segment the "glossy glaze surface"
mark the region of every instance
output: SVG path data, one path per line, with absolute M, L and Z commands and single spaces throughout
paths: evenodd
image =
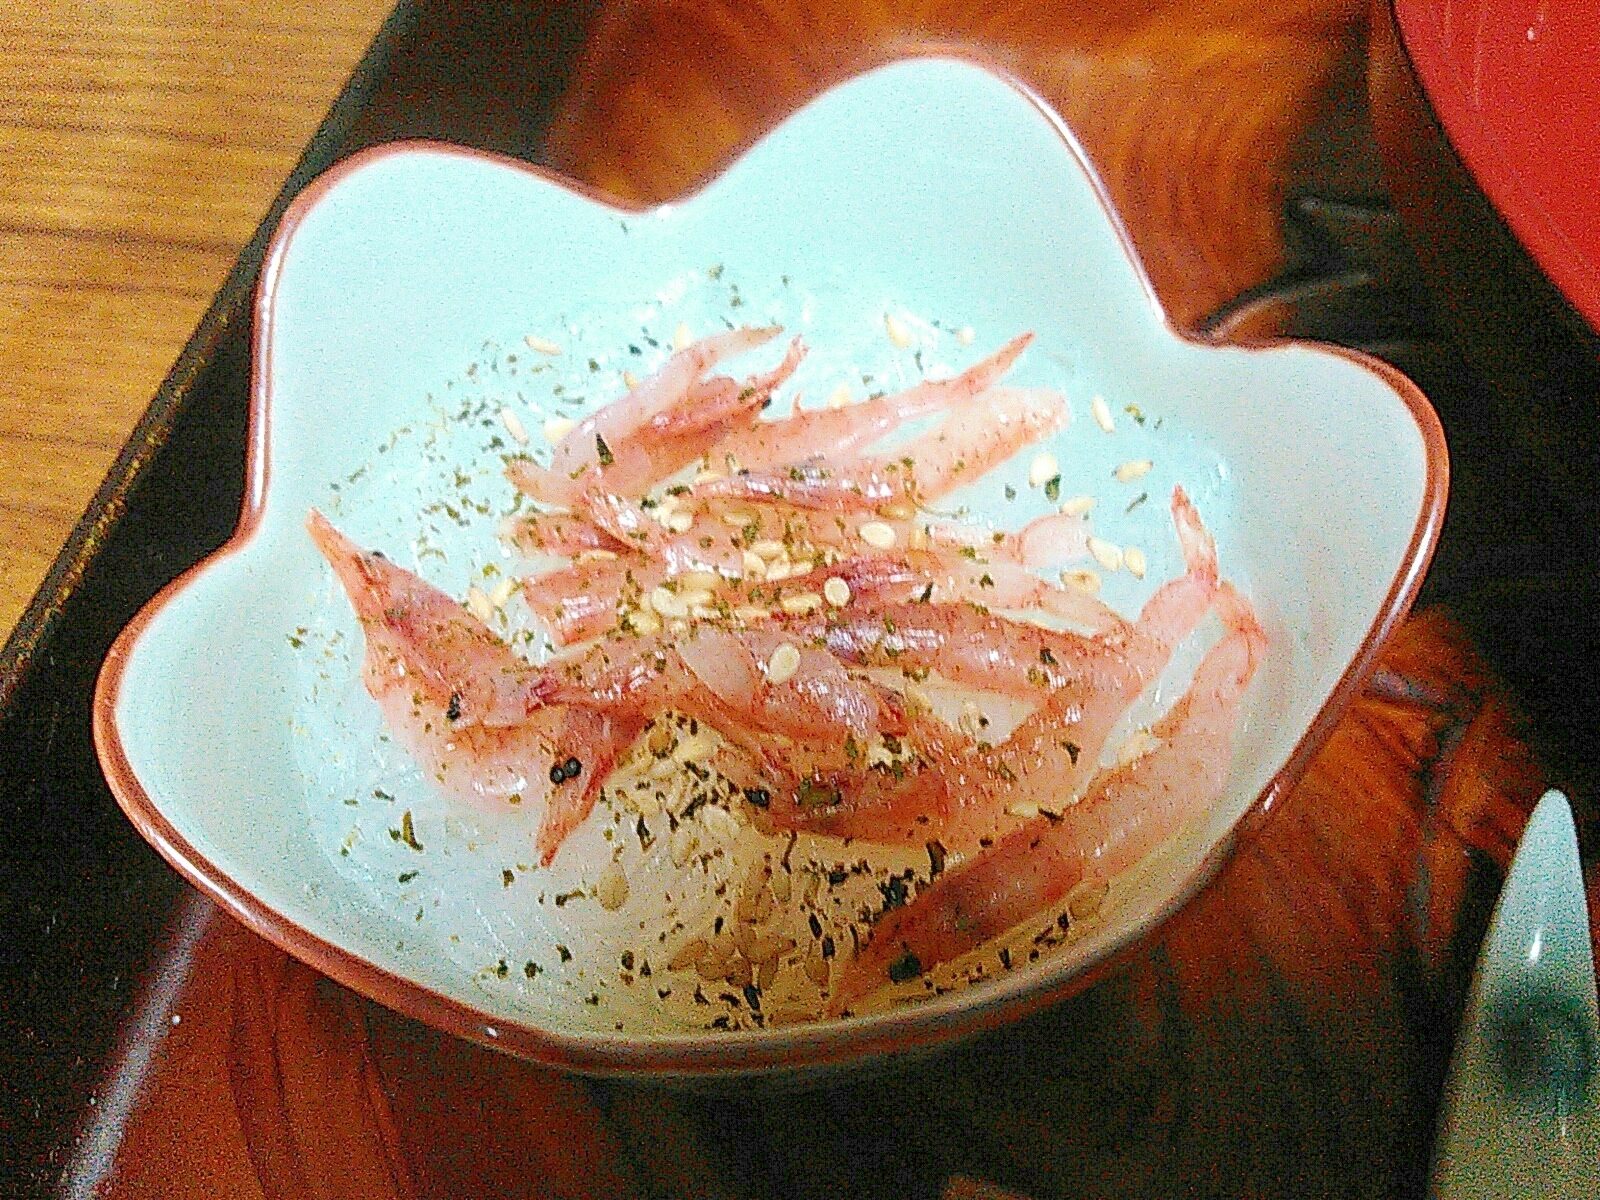
M 1493 204 L 1562 292 L 1596 329 L 1600 329 L 1600 202 L 1592 182 L 1600 175 L 1600 146 L 1592 134 L 1600 121 L 1600 27 L 1591 4 L 1574 0 L 1398 0 L 1393 7 L 1404 42 L 1430 103 L 1451 142 Z

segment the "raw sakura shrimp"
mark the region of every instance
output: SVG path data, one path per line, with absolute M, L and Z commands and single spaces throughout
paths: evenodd
M 615 760 L 637 737 L 643 722 L 630 715 L 548 705 L 541 694 L 545 674 L 516 654 L 459 603 L 379 554 L 362 552 L 313 509 L 307 529 L 349 595 L 367 642 L 362 679 L 401 743 L 444 791 L 471 802 L 526 800 L 545 809 L 536 840 L 542 863 L 548 866 L 563 839 L 587 817 Z
M 701 377 L 724 359 L 758 347 L 777 335 L 777 328 L 740 329 L 708 337 L 674 354 L 661 369 L 632 389 L 625 397 L 579 422 L 557 443 L 547 469 L 527 459 L 514 459 L 507 471 L 515 485 L 535 500 L 573 508 L 592 487 L 611 495 L 637 494 L 699 458 L 732 429 L 749 425 L 767 404 L 774 389 L 793 373 L 805 351 L 798 337 L 777 369 L 739 384 L 725 376 Z
M 1151 729 L 1154 748 L 1142 756 L 1099 773 L 1085 797 L 1067 813 L 1037 816 L 1011 831 L 983 853 L 938 876 L 906 906 L 890 910 L 874 927 L 869 941 L 843 972 L 830 998 L 830 1012 L 837 1016 L 887 983 L 907 980 L 960 956 L 1039 913 L 1051 910 L 1084 883 L 1105 883 L 1150 854 L 1209 807 L 1226 781 L 1237 706 L 1264 653 L 1265 635 L 1247 604 L 1230 586 L 1219 587 L 1215 604 L 1227 633 L 1200 663 L 1188 692 Z
M 673 712 L 721 735 L 709 763 L 747 802 L 758 829 L 902 846 L 938 841 L 959 863 L 882 916 L 855 960 L 836 976 L 829 1011 L 841 1015 L 877 988 L 951 960 L 1059 902 L 1085 881 L 1104 881 L 1144 857 L 1211 804 L 1224 782 L 1237 703 L 1263 653 L 1264 637 L 1246 601 L 1219 577 L 1216 546 L 1181 486 L 1170 505 L 1185 571 L 1158 588 L 1132 621 L 1080 590 L 1042 577 L 1087 552 L 1088 520 L 1052 512 L 1015 531 L 993 531 L 927 514 L 926 505 L 977 479 L 1069 421 L 1060 393 L 1000 383 L 1032 340 L 1026 333 L 962 373 L 852 405 L 761 415 L 806 354 L 797 337 L 777 365 L 742 381 L 709 373 L 722 362 L 771 342 L 780 330 L 762 327 L 715 334 L 671 355 L 653 375 L 568 431 L 544 464 L 516 458 L 506 475 L 539 509 L 519 514 L 503 532 L 520 549 L 562 560 L 522 579 L 521 595 L 561 649 L 546 663 L 527 662 L 457 601 L 380 555 L 363 551 L 313 511 L 307 528 L 348 595 L 365 634 L 364 682 L 399 739 L 447 792 L 480 803 L 519 800 L 540 813 L 536 847 L 545 866 L 592 810 L 608 776 L 657 718 Z M 1210 611 L 1219 615 L 1224 636 L 1202 659 L 1189 690 L 1152 726 L 1133 754 L 1104 769 L 1108 738 Z M 959 722 L 938 715 L 929 688 L 964 696 Z M 892 451 L 879 444 L 914 421 L 929 427 Z M 1009 713 L 1001 735 L 983 709 Z

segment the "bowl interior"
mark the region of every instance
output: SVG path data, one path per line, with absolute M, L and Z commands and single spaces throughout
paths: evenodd
M 938 1040 L 1040 1002 L 1155 925 L 1209 876 L 1237 823 L 1304 756 L 1347 675 L 1413 596 L 1443 508 L 1444 450 L 1431 410 L 1408 383 L 1355 357 L 1303 345 L 1228 349 L 1188 342 L 1170 330 L 1070 134 L 1026 91 L 967 62 L 926 58 L 882 68 L 827 92 L 758 144 L 702 192 L 650 212 L 626 212 L 521 165 L 446 147 L 410 144 L 370 152 L 344 163 L 300 197 L 277 235 L 259 298 L 251 501 L 234 542 L 160 597 L 121 638 L 100 687 L 99 742 L 113 788 L 142 831 L 185 872 L 263 933 L 368 995 L 467 1036 L 568 1065 L 594 1069 L 719 1070 L 822 1061 L 905 1040 Z M 514 500 L 501 459 L 518 448 L 500 412 L 511 408 L 537 442 L 544 419 L 589 411 L 667 356 L 675 333 L 768 322 L 802 333 L 813 348 L 794 385 L 817 401 L 844 378 L 859 395 L 959 369 L 1025 329 L 1038 335 L 1010 379 L 1063 389 L 1075 418 L 1052 442 L 1065 495 L 1094 494 L 1096 533 L 1147 552 L 1149 575 L 1107 574 L 1104 598 L 1128 614 L 1181 567 L 1165 499 L 1182 483 L 1217 537 L 1223 574 L 1248 593 L 1272 638 L 1269 656 L 1247 698 L 1227 792 L 1206 819 L 1120 885 L 1101 915 L 1040 961 L 982 985 L 844 1021 L 708 1032 L 693 1006 L 662 1000 L 665 907 L 639 890 L 618 915 L 588 899 L 620 827 L 592 818 L 548 869 L 532 870 L 534 822 L 519 811 L 469 812 L 440 798 L 388 739 L 359 681 L 360 631 L 302 526 L 309 507 L 458 596 L 515 567 L 494 533 Z M 977 518 L 1012 529 L 1051 505 L 1026 479 L 1031 452 L 956 497 Z M 1112 479 L 1117 464 L 1145 458 L 1155 466 L 1135 484 Z M 1097 395 L 1115 416 L 1110 434 L 1088 416 Z M 887 313 L 912 332 L 904 348 L 884 336 Z M 632 967 L 656 955 L 649 981 Z

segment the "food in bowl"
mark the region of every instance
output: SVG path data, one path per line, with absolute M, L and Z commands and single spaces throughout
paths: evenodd
M 443 792 L 473 805 L 518 806 L 536 823 L 539 864 L 548 868 L 600 805 L 654 855 L 625 870 L 620 843 L 600 867 L 592 898 L 608 911 L 624 910 L 633 891 L 727 890 L 726 873 L 692 870 L 704 830 L 744 867 L 729 913 L 712 904 L 657 931 L 662 955 L 650 978 L 704 980 L 749 1023 L 838 1015 L 984 976 L 947 970 L 1026 924 L 1034 955 L 1091 913 L 1111 882 L 1204 813 L 1228 778 L 1234 715 L 1266 647 L 1249 602 L 1220 576 L 1215 544 L 1180 484 L 1169 501 L 1184 568 L 1128 619 L 1100 600 L 1094 567 L 1145 573 L 1143 552 L 1094 537 L 1085 500 L 1060 501 L 1061 476 L 1048 454 L 1031 461 L 1027 478 L 1055 510 L 1007 531 L 941 509 L 949 495 L 1020 455 L 1069 421 L 1065 395 L 1001 382 L 1032 340 L 1025 333 L 960 373 L 893 392 L 762 416 L 807 353 L 798 337 L 774 367 L 739 380 L 712 370 L 777 338 L 778 328 L 735 328 L 678 347 L 658 369 L 585 418 L 551 425 L 548 461 L 513 455 L 505 472 L 524 498 L 503 533 L 523 551 L 553 560 L 515 583 L 555 648 L 543 662 L 522 656 L 484 621 L 494 606 L 478 588 L 462 603 L 379 553 L 360 548 L 313 509 L 307 528 L 348 595 L 365 634 L 363 680 L 394 734 Z M 1129 728 L 1127 710 L 1164 677 L 1176 648 L 1197 639 L 1209 613 L 1216 628 L 1180 694 L 1153 719 Z M 1130 460 L 1118 475 L 1141 477 L 1151 464 Z M 1010 946 L 992 950 L 1000 971 L 1012 967 Z

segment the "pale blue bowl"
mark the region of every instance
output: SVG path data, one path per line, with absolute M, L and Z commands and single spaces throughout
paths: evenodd
M 94 733 L 109 781 L 133 822 L 176 867 L 253 929 L 358 991 L 460 1035 L 568 1067 L 681 1075 L 811 1066 L 938 1042 L 1011 1019 L 1070 991 L 1161 922 L 1216 872 L 1246 815 L 1265 812 L 1312 754 L 1415 594 L 1441 522 L 1448 470 L 1440 426 L 1420 392 L 1390 368 L 1351 353 L 1303 345 L 1239 348 L 1196 344 L 1170 328 L 1099 185 L 1061 121 L 1024 88 L 968 63 L 931 57 L 888 66 L 832 89 L 767 136 L 700 193 L 651 211 L 629 212 L 524 165 L 442 145 L 404 144 L 358 154 L 315 183 L 290 208 L 269 254 L 258 299 L 248 498 L 237 535 L 222 551 L 166 589 L 118 639 L 99 682 Z M 1063 388 L 1076 418 L 1052 443 L 1067 493 L 1095 492 L 1101 536 L 1147 549 L 1149 577 L 1107 576 L 1105 598 L 1128 613 L 1179 566 L 1165 500 L 1175 482 L 1187 488 L 1217 536 L 1223 573 L 1249 593 L 1272 640 L 1245 707 L 1227 792 L 1208 815 L 1120 888 L 1116 902 L 1071 943 L 1004 978 L 907 1007 L 839 1021 L 717 1035 L 627 1008 L 610 974 L 601 1005 L 587 1004 L 612 934 L 528 898 L 534 889 L 592 885 L 581 830 L 547 877 L 503 888 L 501 866 L 531 855 L 532 822 L 454 813 L 391 751 L 357 679 L 358 629 L 302 527 L 308 507 L 321 506 L 356 540 L 412 555 L 412 564 L 455 595 L 505 562 L 492 533 L 511 496 L 498 471 L 509 442 L 497 409 L 513 406 L 536 437 L 559 384 L 591 406 L 660 359 L 680 322 L 701 333 L 728 321 L 780 320 L 816 346 L 799 383 L 817 401 L 843 373 L 889 387 L 917 373 L 957 368 L 1025 329 L 1038 334 L 1012 379 Z M 1036 488 L 1008 505 L 1000 489 L 1027 474 L 1022 461 L 961 497 L 979 517 L 1010 525 L 1044 509 Z M 562 938 L 589 964 L 585 982 L 553 969 L 529 980 L 518 967 Z M 426 832 L 423 858 L 382 836 L 395 816 L 372 791 L 395 793 Z M 1116 464 L 1148 457 L 1156 468 L 1135 486 L 1111 480 Z M 883 334 L 886 313 L 904 317 L 917 341 L 899 350 Z M 1118 417 L 1110 436 L 1088 418 L 1096 394 Z M 556 359 L 526 348 L 527 334 L 563 343 Z

